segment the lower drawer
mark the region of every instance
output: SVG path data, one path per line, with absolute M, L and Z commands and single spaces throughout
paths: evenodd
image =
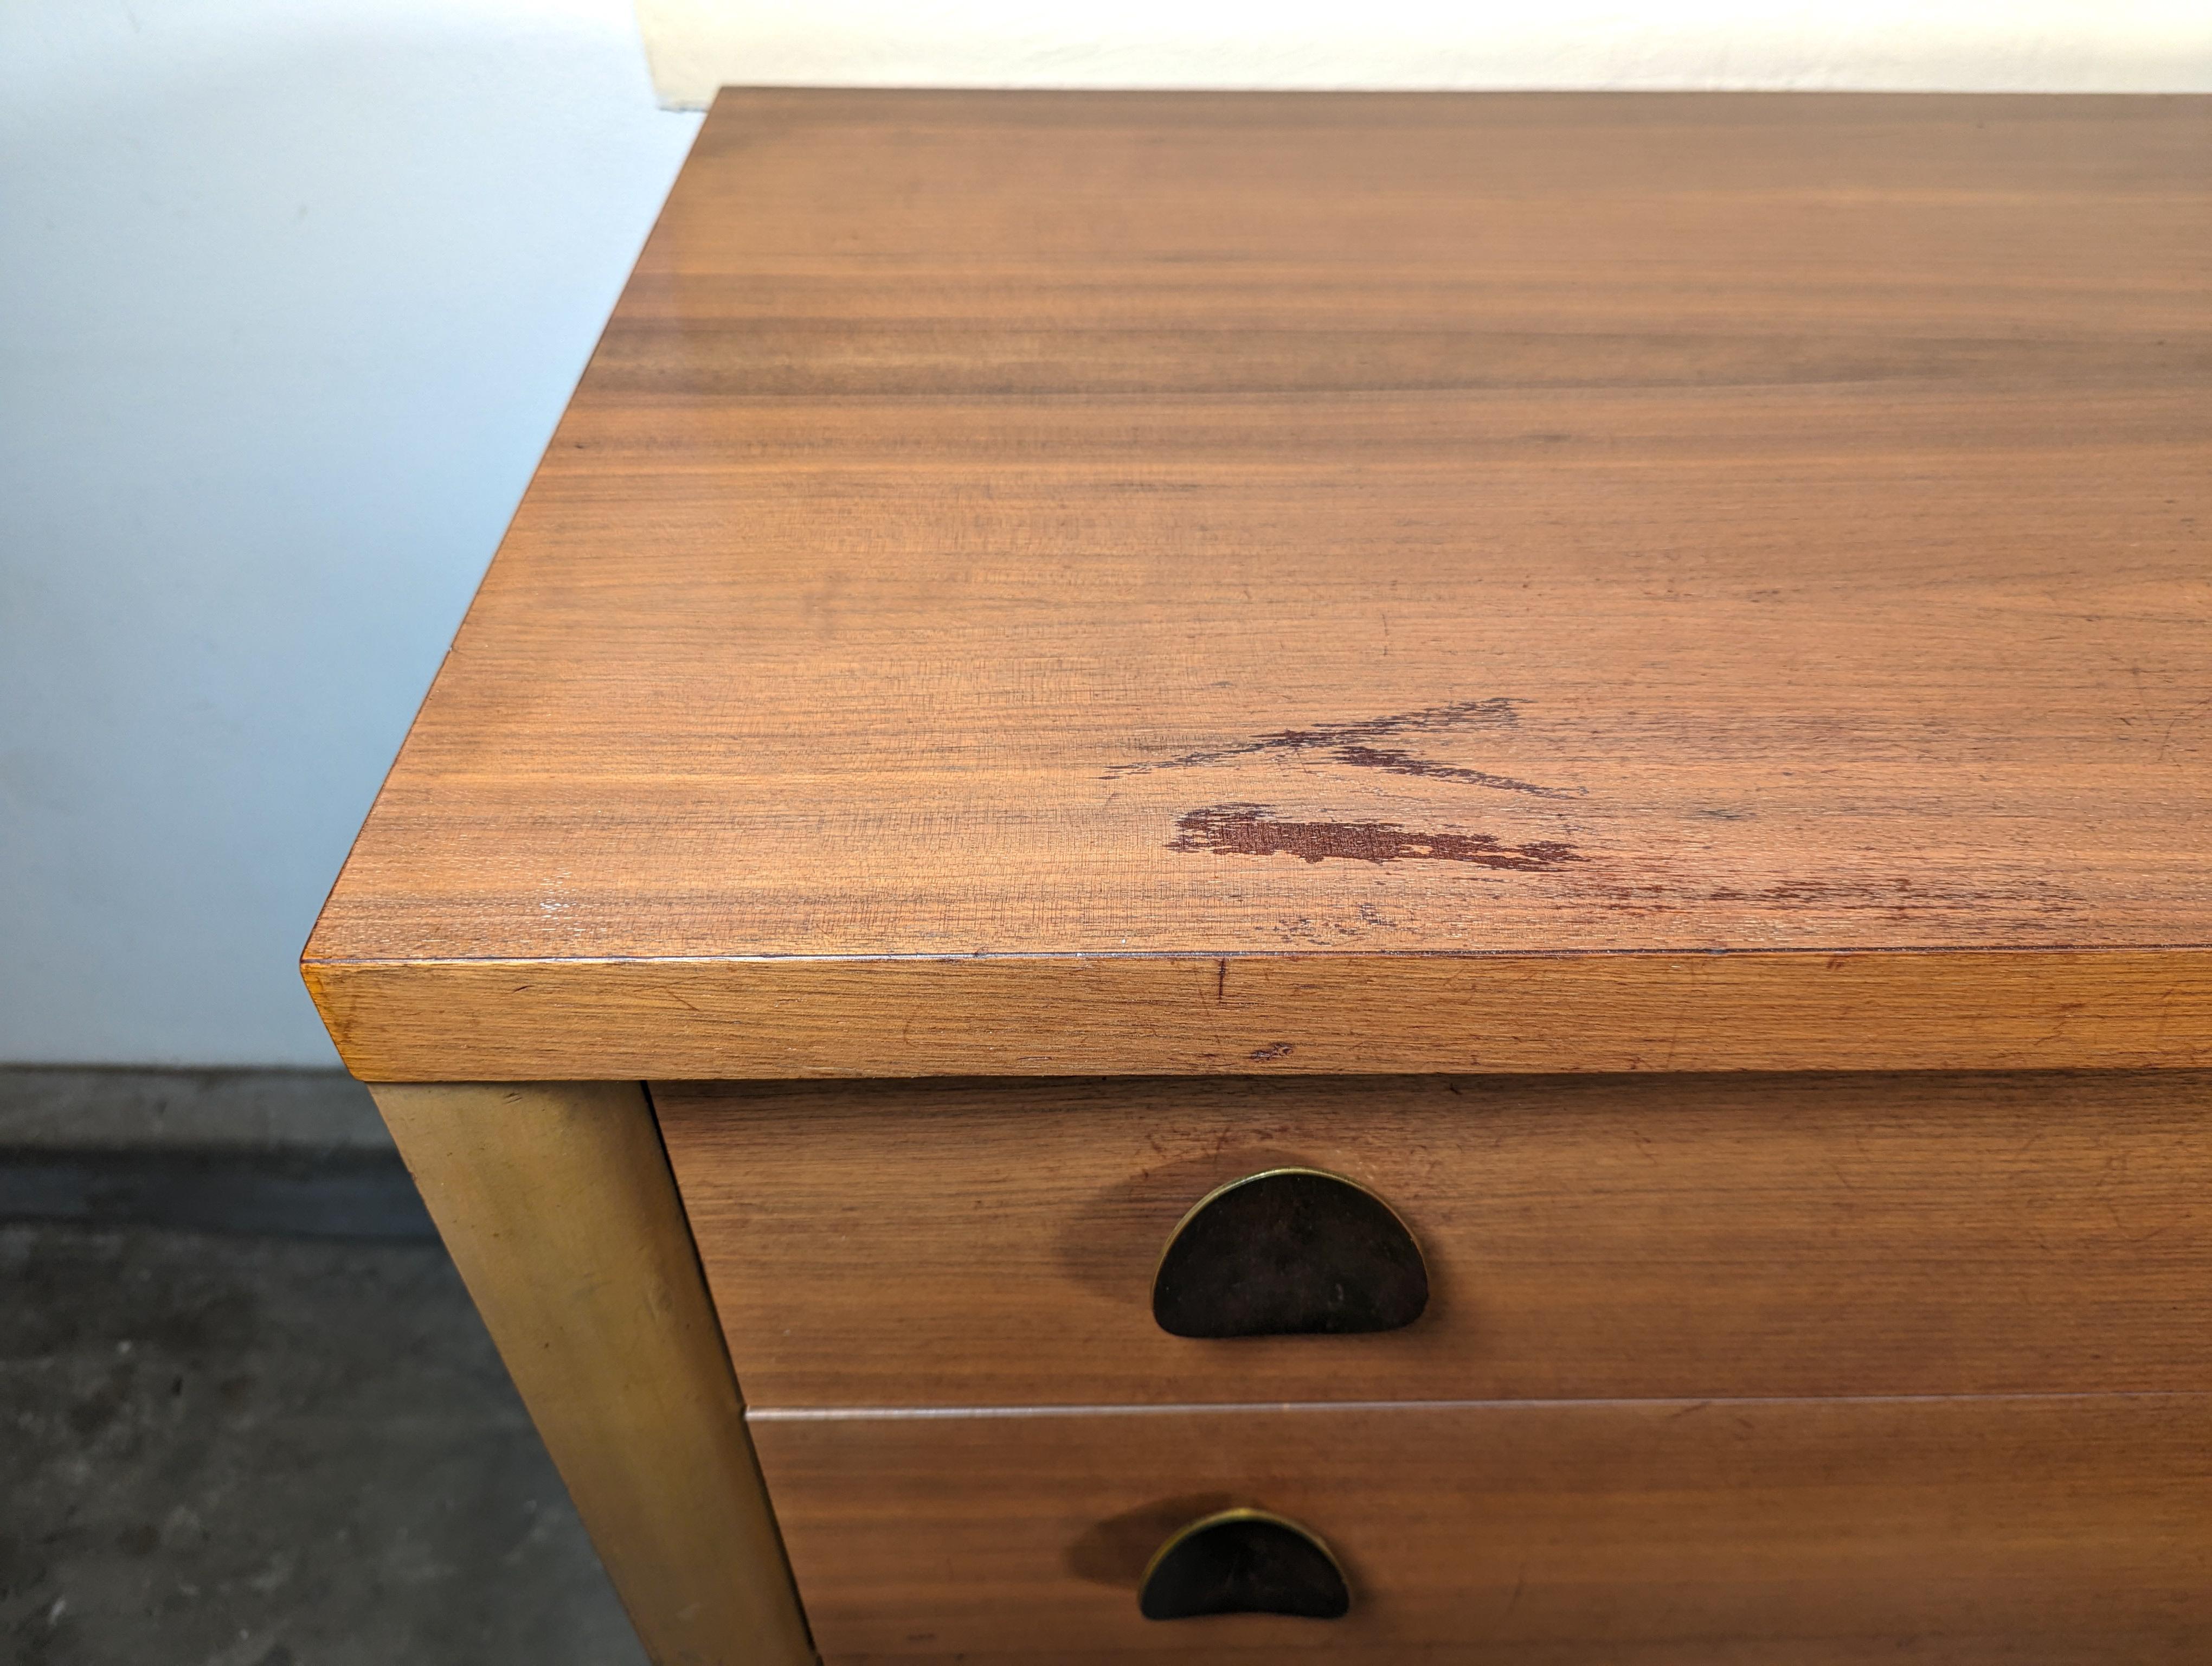
M 1214 1660 L 1327 1650 L 1328 1659 L 1559 1666 L 1799 1666 L 1851 1661 L 2194 1663 L 2212 1658 L 2212 1394 L 1968 1399 L 1516 1403 L 947 1414 L 753 1414 L 753 1434 L 817 1646 L 833 1662 L 930 1657 L 1060 1663 L 1095 1654 Z M 1182 1524 L 1237 1505 L 1262 1507 L 1305 1524 L 1336 1554 L 1352 1597 L 1341 1620 L 1231 1614 L 1162 1621 L 1140 1617 L 1137 1586 L 1155 1549 Z

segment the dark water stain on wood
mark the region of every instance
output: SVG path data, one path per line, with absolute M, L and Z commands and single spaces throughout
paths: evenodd
M 1515 871 L 1543 871 L 1585 860 L 1570 844 L 1543 841 L 1510 846 L 1490 835 L 1413 830 L 1391 823 L 1282 820 L 1267 806 L 1228 803 L 1194 810 L 1178 819 L 1179 835 L 1166 847 L 1173 850 L 1259 856 L 1289 854 L 1313 864 L 1332 859 L 1385 862 L 1405 860 L 1444 860 Z
M 1510 727 L 1518 722 L 1519 700 L 1502 696 L 1454 702 L 1347 723 L 1329 723 L 1269 733 L 1220 747 L 1190 752 L 1174 757 L 1114 765 L 1103 774 L 1108 779 L 1168 769 L 1205 767 L 1256 756 L 1353 748 L 1361 743 L 1411 733 L 1431 733 L 1478 727 Z

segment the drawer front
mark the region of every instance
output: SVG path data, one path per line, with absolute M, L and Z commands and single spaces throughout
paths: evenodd
M 755 1414 L 753 1433 L 817 1645 L 830 1660 L 937 1655 L 1059 1661 L 1087 1652 L 1256 1660 L 1327 1649 L 1329 1660 L 1493 1662 L 1550 1666 L 1775 1662 L 2199 1663 L 2212 1657 L 2212 1395 L 1297 1408 L 963 1415 Z M 1278 1511 L 1320 1535 L 1343 1568 L 1352 1603 L 1341 1620 L 1241 1614 L 1150 1621 L 1139 1614 L 1139 1584 L 1156 1548 L 1182 1524 L 1235 1505 Z
M 754 1407 L 964 1407 L 2188 1390 L 2212 1383 L 2212 1080 L 2202 1073 L 1114 1080 L 656 1086 L 664 1134 L 744 1392 Z M 1192 1205 L 1223 1183 L 1283 1165 L 1334 1171 L 1367 1186 L 1410 1226 L 1427 1268 L 1427 1307 L 1405 1329 L 1366 1335 L 1194 1338 L 1163 1330 L 1151 1301 L 1160 1251 Z

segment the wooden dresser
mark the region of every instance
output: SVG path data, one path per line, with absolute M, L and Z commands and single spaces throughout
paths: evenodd
M 2212 1657 L 2212 99 L 1814 95 L 1075 94 L 727 91 L 715 106 L 305 952 L 304 972 L 342 1052 L 377 1097 L 657 1662 L 1346 1662 L 1455 1666 L 2197 1666 Z

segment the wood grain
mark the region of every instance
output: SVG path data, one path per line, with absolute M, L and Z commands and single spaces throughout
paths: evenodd
M 1771 1065 L 1840 1020 L 1835 1049 L 1885 1066 L 2205 1062 L 2212 915 L 2203 830 L 2212 801 L 2212 99 L 1804 95 L 1050 94 L 744 92 L 719 100 L 307 950 L 310 982 L 353 1067 L 384 1078 L 1009 1071 L 1019 1035 L 1061 1071 L 1243 1070 L 1254 1049 L 1295 1042 L 1298 1068 L 1617 1068 L 1664 1049 L 1706 955 L 1820 951 L 1741 974 L 1771 997 L 1705 1011 L 1690 1066 Z M 1607 957 L 1608 1019 L 1571 973 L 1530 1025 L 1431 1017 L 1436 980 L 1496 986 L 1434 958 L 1507 956 L 1511 981 L 1548 952 Z M 1990 960 L 1865 976 L 1915 1012 L 1899 1046 L 1865 1009 L 1826 1004 L 1826 952 L 2032 952 L 2009 1019 L 1973 993 Z M 1220 958 L 1300 956 L 1218 1049 L 1176 1013 Z M 1360 1008 L 1359 1046 L 1302 1038 L 1339 1001 Z M 915 992 L 980 954 L 992 994 Z M 2098 966 L 2076 949 L 2158 951 Z
M 653 1087 L 663 1131 L 732 1356 L 755 1407 L 960 1407 L 1396 1400 L 2004 1393 L 2201 1389 L 2212 1371 L 2212 1074 L 2080 1074 L 1120 1081 Z M 1160 1250 L 1189 1206 L 1227 1180 L 1284 1164 L 1338 1171 L 1372 1189 L 1408 1222 L 1430 1268 L 1430 1308 L 1413 1327 L 1389 1334 L 1204 1341 L 1169 1335 L 1152 1322 L 1150 1284 Z
M 1115 1650 L 1159 1660 L 1249 1649 L 1257 1657 L 1395 1661 L 1431 1648 L 1458 1666 L 1594 1666 L 1705 1659 L 1765 1663 L 1902 1658 L 1947 1663 L 2197 1663 L 2212 1648 L 2212 1396 L 1487 1405 L 931 1418 L 750 1415 L 816 1633 L 826 1657 Z M 1328 1623 L 1259 1615 L 1154 1624 L 1137 1615 L 1136 1576 L 1160 1538 L 1223 1501 L 1279 1510 L 1320 1532 L 1344 1563 L 1355 1595 L 1350 1616 Z
M 349 1067 L 366 1079 L 404 1080 L 444 1071 L 487 1081 L 605 1074 L 689 1079 L 1145 1073 L 1300 1075 L 1370 1072 L 2124 1068 L 2212 1065 L 2212 958 L 2191 950 L 1632 955 L 1098 957 L 418 963 L 305 969 Z
M 1700 1639 L 1684 1643 L 1589 1645 L 1573 1643 L 1504 1645 L 1331 1645 L 1322 1657 L 1334 1666 L 1893 1666 L 1900 1657 L 1899 1639 L 1791 1639 L 1778 1645 L 1775 1639 Z M 1142 1652 L 1080 1651 L 1063 1648 L 966 1651 L 956 1656 L 871 1651 L 830 1656 L 825 1666 L 1131 1666 L 1139 1660 L 1149 1666 L 1255 1666 L 1286 1657 L 1283 1648 L 1222 1648 L 1199 1643 Z M 2006 1636 L 1972 1638 L 1952 1636 L 1907 1645 L 1922 1651 L 1901 1657 L 1948 1666 L 2104 1666 L 2108 1658 L 2080 1636 Z M 2189 1639 L 2177 1657 L 2171 1645 L 2153 1640 L 2150 1653 L 2129 1657 L 2152 1666 L 2162 1660 L 2188 1657 Z M 2136 1639 L 2123 1636 L 2119 1646 L 2135 1646 Z
M 636 1084 L 580 1083 L 505 1088 L 483 1085 L 385 1085 L 374 1089 L 378 1104 L 655 1666 L 811 1666 L 815 1659 L 744 1426 L 738 1394 L 645 1096 Z
M 1898 1639 L 1791 1639 L 1781 1653 L 1774 1640 L 1699 1639 L 1685 1644 L 1609 1645 L 1597 1650 L 1577 1644 L 1497 1646 L 1437 1645 L 1332 1645 L 1323 1657 L 1334 1666 L 1893 1666 L 1900 1657 Z M 1282 1648 L 1223 1649 L 1201 1643 L 1139 1653 L 1066 1650 L 968 1651 L 953 1657 L 872 1651 L 829 1656 L 826 1666 L 1128 1666 L 1139 1660 L 1150 1666 L 1255 1666 L 1286 1657 Z M 1917 1657 L 1948 1666 L 2103 1666 L 2100 1657 L 2080 1639 L 2008 1636 L 1996 1639 L 1944 1639 Z

